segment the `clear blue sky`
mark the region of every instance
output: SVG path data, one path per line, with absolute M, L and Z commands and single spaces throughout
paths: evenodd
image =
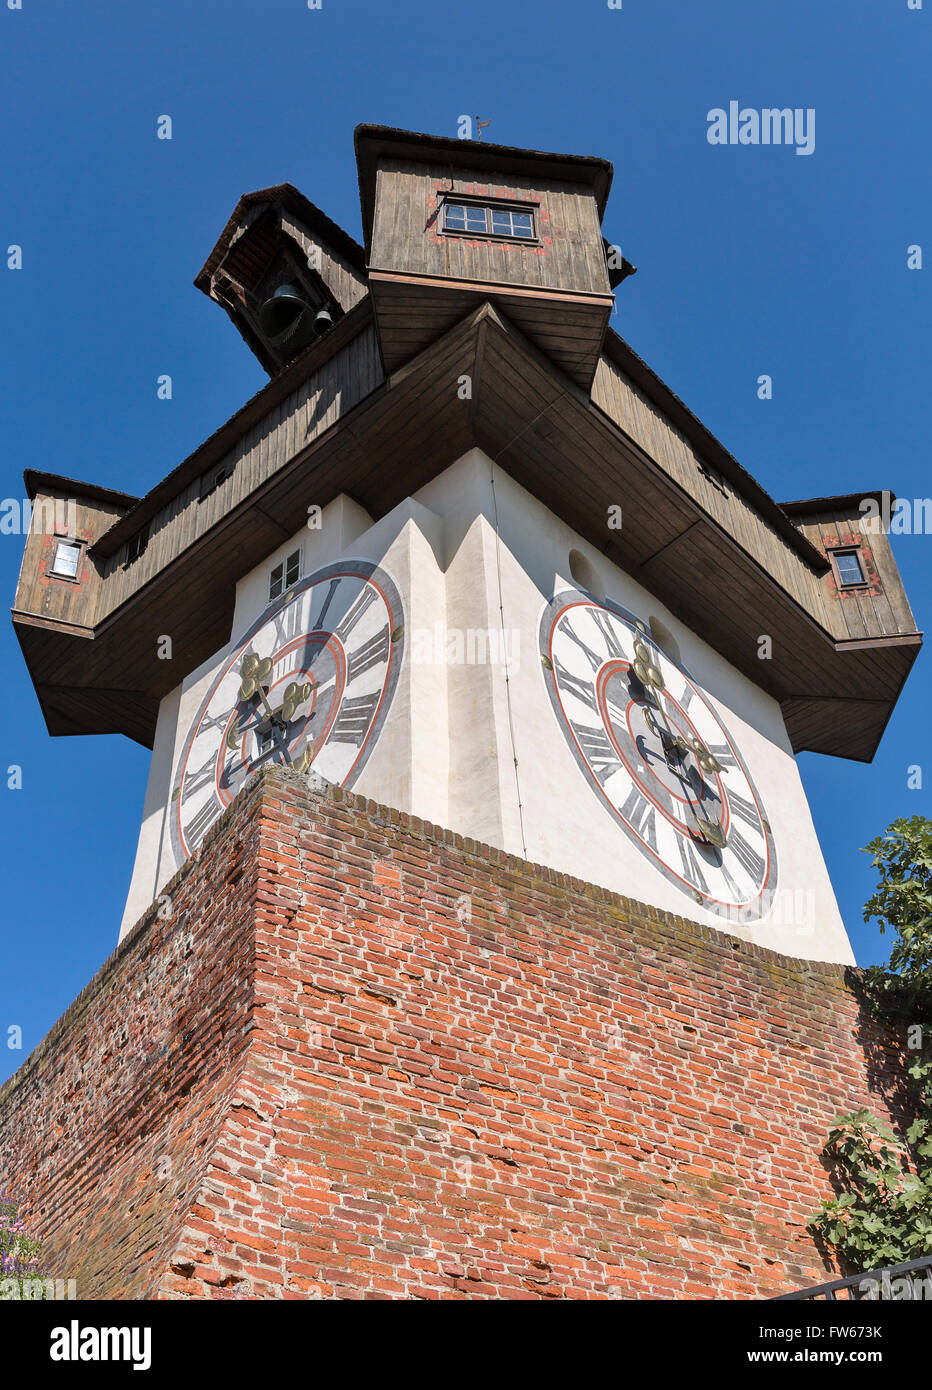
M 0 0 L 0 106 L 4 136 L 0 196 L 0 343 L 2 495 L 20 495 L 23 468 L 44 469 L 134 493 L 147 491 L 267 379 L 223 314 L 190 284 L 242 191 L 288 179 L 361 240 L 352 129 L 361 120 L 454 136 L 461 113 L 491 118 L 487 140 L 609 158 L 616 168 L 604 229 L 640 270 L 621 290 L 616 327 L 778 500 L 884 487 L 911 498 L 929 492 L 932 235 L 929 159 L 932 0 L 915 13 L 904 0 L 765 0 L 761 3 L 625 0 L 620 11 L 599 0 L 476 0 L 457 6 L 419 0 L 325 0 L 319 12 L 299 0 L 164 0 L 158 4 L 23 0 L 17 12 Z M 0 1077 L 15 1069 L 113 949 L 132 866 L 149 754 L 121 737 L 49 739 L 10 625 L 0 628 L 6 687 L 0 785 L 4 878 L 0 997 Z M 872 766 L 803 755 L 801 769 L 846 924 L 862 964 L 885 958 L 889 945 L 860 916 L 874 879 L 861 847 L 895 816 L 929 810 L 927 792 L 906 790 L 907 765 L 928 761 L 929 657 L 921 656 Z M 708 145 L 706 113 L 735 99 L 744 106 L 815 107 L 816 151 Z M 929 622 L 930 536 L 893 539 L 920 629 Z M 23 547 L 20 536 L 0 536 L 1 590 L 11 605 Z M 922 243 L 929 268 L 907 271 L 907 245 Z M 23 271 L 6 270 L 6 246 L 23 245 Z M 156 400 L 156 376 L 172 374 L 172 402 Z M 8 1025 L 23 1026 L 23 1052 L 6 1049 Z M 757 400 L 758 374 L 773 376 L 774 400 Z M 5 768 L 22 765 L 23 789 L 7 790 Z M 156 140 L 156 119 L 172 116 L 172 142 Z

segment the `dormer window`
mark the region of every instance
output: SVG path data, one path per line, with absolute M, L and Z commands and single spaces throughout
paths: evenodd
M 269 586 L 269 599 L 270 603 L 297 582 L 301 572 L 301 552 L 300 548 L 290 554 L 273 568 L 270 573 Z
M 858 549 L 837 549 L 829 552 L 839 589 L 845 589 L 865 585 L 867 581 Z
M 533 207 L 526 205 L 513 205 L 505 203 L 450 199 L 444 201 L 442 212 L 442 229 L 444 233 L 526 241 L 532 241 L 536 239 Z
M 234 462 L 228 458 L 223 464 L 202 474 L 200 485 L 200 500 L 202 501 L 211 494 L 233 475 L 234 469 Z
M 76 579 L 81 550 L 79 542 L 61 540 L 56 543 L 55 551 L 49 573 L 57 577 L 74 580 Z
M 127 565 L 131 564 L 141 556 L 145 550 L 149 540 L 148 527 L 143 527 L 132 536 L 127 543 L 127 557 L 126 561 Z

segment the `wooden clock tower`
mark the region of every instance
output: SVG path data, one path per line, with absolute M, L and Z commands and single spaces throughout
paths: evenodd
M 228 314 L 272 380 L 162 482 L 138 499 L 50 475 L 28 475 L 31 497 L 74 504 L 78 526 L 65 545 L 30 536 L 12 617 L 52 735 L 120 731 L 153 749 L 151 776 L 123 931 L 129 930 L 260 766 L 278 761 L 527 858 L 801 956 L 851 960 L 793 757 L 801 749 L 870 760 L 920 642 L 885 533 L 860 526 L 866 494 L 777 504 L 608 325 L 616 288 L 633 270 L 601 232 L 613 170 L 603 159 L 560 156 L 361 125 L 356 133 L 364 248 L 287 183 L 242 196 L 195 283 Z

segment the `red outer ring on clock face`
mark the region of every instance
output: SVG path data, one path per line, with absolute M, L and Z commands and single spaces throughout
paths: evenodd
M 400 595 L 392 579 L 374 564 L 355 560 L 346 562 L 346 568 L 338 561 L 310 574 L 291 591 L 286 599 L 261 615 L 249 629 L 214 680 L 201 705 L 197 719 L 187 735 L 180 771 L 176 774 L 172 799 L 175 803 L 171 813 L 171 824 L 183 857 L 191 854 L 181 821 L 182 799 L 188 761 L 202 722 L 221 683 L 256 635 L 301 594 L 334 579 L 359 579 L 378 594 L 387 617 L 390 635 L 389 650 L 378 700 L 365 737 L 340 785 L 351 785 L 356 770 L 367 753 L 374 730 L 379 729 L 387 698 L 392 698 L 404 644 L 404 611 Z M 342 684 L 339 700 L 333 700 L 334 713 L 319 744 L 323 747 L 339 711 L 345 689 L 346 661 L 341 649 L 339 662 Z M 293 641 L 304 643 L 312 636 L 336 637 L 335 630 L 316 630 Z M 380 583 L 376 575 L 384 579 L 385 584 Z M 215 786 L 214 791 L 220 796 L 219 787 Z M 230 798 L 224 798 L 223 805 L 227 805 Z
M 551 669 L 545 681 L 561 716 L 561 725 L 565 736 L 572 740 L 580 762 L 586 768 L 589 785 L 597 792 L 612 816 L 660 867 L 664 874 L 675 880 L 687 894 L 693 894 L 694 886 L 646 842 L 631 825 L 604 791 L 574 733 L 571 721 L 564 707 L 556 672 L 553 650 L 554 637 L 558 624 L 574 608 L 603 611 L 620 622 L 632 633 L 646 640 L 633 620 L 619 611 L 620 606 L 581 597 L 556 608 L 557 594 L 547 607 L 552 614 L 547 634 L 546 651 Z M 766 854 L 763 880 L 756 897 L 740 904 L 705 894 L 701 894 L 703 906 L 717 905 L 728 911 L 750 911 L 767 895 L 775 892 L 775 884 L 770 884 L 773 862 L 771 833 L 765 830 L 764 841 Z M 765 815 L 749 772 L 721 722 L 694 682 L 678 663 L 670 662 L 693 688 L 712 718 L 744 777 L 763 826 Z M 662 811 L 634 774 L 614 739 L 610 723 L 606 725 L 600 699 L 599 712 L 607 736 L 627 769 L 656 809 Z M 616 657 L 613 661 L 615 667 L 630 668 L 631 663 Z M 692 723 L 684 713 L 687 723 L 693 728 Z M 726 794 L 722 805 L 728 805 Z
M 600 671 L 596 688 L 599 710 L 606 733 L 631 779 L 640 789 L 659 813 L 679 832 L 691 839 L 689 829 L 674 816 L 670 815 L 656 799 L 630 762 L 615 736 L 613 724 L 606 708 L 605 686 L 609 678 L 618 670 L 631 670 L 631 663 L 617 659 L 609 663 Z M 662 696 L 675 710 L 679 721 L 686 725 L 696 738 L 702 741 L 698 730 L 675 698 L 665 689 Z M 730 821 L 730 810 L 727 799 L 727 792 L 718 773 L 714 773 L 719 799 L 726 813 L 723 828 L 726 834 Z M 651 776 L 667 793 L 673 800 L 685 806 L 691 804 L 687 798 L 672 791 L 648 768 Z M 630 726 L 630 710 L 635 707 L 642 707 L 643 702 L 629 697 L 626 713 L 629 734 L 636 745 L 636 738 Z M 706 778 L 699 769 L 704 783 Z M 633 833 L 637 835 L 637 831 L 631 827 Z

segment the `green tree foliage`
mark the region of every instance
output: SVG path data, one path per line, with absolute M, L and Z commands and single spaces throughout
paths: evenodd
M 906 1058 L 906 1082 L 915 1115 L 902 1143 L 884 1123 L 864 1108 L 836 1119 L 823 1150 L 831 1160 L 840 1194 L 822 1204 L 822 1209 L 809 1220 L 809 1227 L 856 1272 L 908 1261 L 932 1254 L 932 821 L 919 815 L 895 821 L 866 847 L 880 876 L 877 888 L 864 907 L 865 920 L 877 920 L 883 933 L 889 928 L 897 937 L 887 968 L 874 966 L 864 973 L 865 996 L 872 1011 L 902 1037 Z

